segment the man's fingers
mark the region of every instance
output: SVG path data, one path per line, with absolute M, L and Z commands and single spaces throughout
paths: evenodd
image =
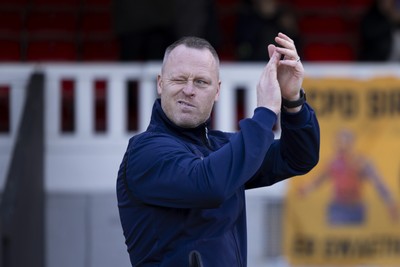
M 274 50 L 271 56 L 270 55 L 270 60 L 268 64 L 272 64 L 276 67 L 280 59 L 281 55 L 275 48 L 274 46 L 273 50 Z
M 271 58 L 276 48 L 275 45 L 271 44 L 269 45 L 268 46 L 268 53 L 270 58 Z
M 280 47 L 276 47 L 277 50 L 283 55 L 285 59 L 297 60 L 298 58 L 297 51 L 293 40 L 291 39 L 286 35 L 282 33 L 279 33 L 278 36 L 275 37 L 275 40 L 278 45 L 280 45 Z
M 297 51 L 294 49 L 290 49 L 278 47 L 276 47 L 276 49 L 280 54 L 284 55 L 286 59 L 290 59 L 297 60 L 298 58 Z
M 282 33 L 278 33 L 278 37 L 279 37 L 291 43 L 295 43 L 294 42 L 291 38 L 286 35 Z

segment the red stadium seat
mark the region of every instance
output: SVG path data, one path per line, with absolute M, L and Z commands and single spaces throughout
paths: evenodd
M 119 61 L 119 46 L 116 40 L 112 39 L 110 40 L 106 40 L 96 41 L 90 40 L 82 42 L 82 60 L 87 61 Z
M 0 0 L 0 6 L 3 8 L 10 8 L 21 9 L 26 7 L 30 1 L 31 0 Z
M 55 11 L 48 12 L 44 11 L 33 11 L 28 15 L 27 20 L 27 30 L 29 35 L 46 34 L 57 34 L 61 35 L 70 34 L 76 34 L 78 27 L 78 18 L 73 12 Z
M 113 36 L 112 17 L 109 11 L 103 12 L 88 12 L 83 13 L 82 20 L 82 25 L 81 30 L 83 37 Z
M 20 42 L 16 40 L 0 40 L 0 61 L 20 61 L 21 59 L 21 51 Z
M 27 60 L 30 61 L 73 61 L 77 60 L 77 47 L 75 41 L 40 40 L 36 40 L 28 42 L 27 53 Z
M 13 4 L 17 4 L 26 5 L 31 1 L 29 0 L 0 0 L 0 5 L 6 5 L 11 4 L 9 5 Z
M 338 42 L 336 43 L 311 43 L 305 46 L 303 50 L 304 50 L 304 60 L 307 61 L 352 61 L 356 59 L 353 47 L 347 43 L 343 42 Z
M 101 7 L 105 8 L 110 6 L 112 2 L 112 0 L 83 0 L 83 5 L 86 7 Z
M 218 17 L 218 26 L 220 30 L 221 36 L 221 45 L 218 52 L 221 60 L 226 61 L 231 61 L 235 60 L 235 49 L 236 49 L 234 44 L 235 40 L 235 30 L 237 22 L 238 16 L 238 9 L 242 1 L 240 0 L 216 0 L 216 6 Z
M 30 0 L 32 1 L 32 5 L 34 8 L 52 9 L 52 8 L 57 9 L 71 8 L 75 8 L 79 7 L 80 3 L 80 0 L 34 0 Z
M 340 7 L 343 1 L 341 0 L 294 0 L 293 2 L 293 6 L 297 8 L 319 8 L 323 7 L 325 8 Z
M 350 29 L 346 23 L 345 18 L 338 15 L 325 16 L 319 15 L 314 15 L 310 16 L 306 16 L 302 17 L 299 21 L 299 27 L 302 34 L 340 34 L 348 32 Z
M 14 11 L 16 12 L 5 11 L 4 12 L 0 12 L 0 34 L 2 35 L 6 35 L 11 36 L 9 35 L 17 36 L 19 35 L 22 29 L 22 15 L 20 12 Z
M 372 4 L 373 0 L 347 0 L 346 3 L 346 5 L 354 7 L 368 7 Z

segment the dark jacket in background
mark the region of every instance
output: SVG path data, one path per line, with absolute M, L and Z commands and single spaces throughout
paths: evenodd
M 135 61 L 162 60 L 167 46 L 178 39 L 184 36 L 195 36 L 207 39 L 218 50 L 219 42 L 219 29 L 216 11 L 216 4 L 214 0 L 113 0 L 113 6 L 112 10 L 113 14 L 114 31 L 120 46 L 120 61 Z
M 392 50 L 393 40 L 393 33 L 395 26 L 391 20 L 388 15 L 384 14 L 379 8 L 376 0 L 364 16 L 361 21 L 360 36 L 360 46 L 361 46 L 359 58 L 362 61 L 376 62 L 388 60 Z

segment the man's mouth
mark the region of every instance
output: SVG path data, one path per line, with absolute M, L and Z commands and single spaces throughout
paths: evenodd
M 179 99 L 178 104 L 189 107 L 196 107 L 190 103 L 185 101 L 180 100 Z

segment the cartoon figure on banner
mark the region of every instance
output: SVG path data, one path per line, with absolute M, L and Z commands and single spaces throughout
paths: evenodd
M 387 206 L 389 214 L 394 221 L 399 220 L 399 215 L 396 204 L 381 178 L 372 164 L 361 155 L 354 151 L 355 136 L 351 131 L 343 129 L 338 133 L 336 141 L 334 144 L 336 152 L 332 159 L 327 166 L 323 173 L 310 183 L 300 188 L 299 193 L 304 197 L 323 183 L 326 179 L 330 178 L 333 184 L 333 198 L 329 204 L 327 217 L 329 224 L 336 226 L 345 225 L 355 225 L 362 224 L 365 220 L 366 207 L 362 199 L 362 187 L 364 182 L 371 182 Z

